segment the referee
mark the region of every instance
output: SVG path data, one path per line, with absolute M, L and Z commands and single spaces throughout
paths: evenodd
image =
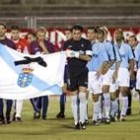
M 69 40 L 64 43 L 64 50 L 66 50 L 66 54 L 68 58 L 69 79 L 69 80 L 68 84 L 71 95 L 71 105 L 74 119 L 75 129 L 85 129 L 85 122 L 86 104 L 86 98 L 88 79 L 88 70 L 86 66 L 88 61 L 91 59 L 92 54 L 91 47 L 91 43 L 87 40 L 81 37 L 83 29 L 80 25 L 76 25 L 72 27 L 72 39 Z

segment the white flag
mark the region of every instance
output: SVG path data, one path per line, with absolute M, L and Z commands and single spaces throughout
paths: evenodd
M 9 99 L 27 99 L 41 96 L 46 95 L 61 95 L 62 93 L 61 86 L 62 88 L 63 82 L 64 70 L 66 58 L 65 52 L 61 52 L 45 55 L 42 54 L 36 55 L 23 54 L 16 51 L 7 47 L 7 46 L 0 44 L 0 98 Z

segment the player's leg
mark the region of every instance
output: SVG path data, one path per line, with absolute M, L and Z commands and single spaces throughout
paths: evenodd
M 103 76 L 103 88 L 102 86 L 103 90 L 104 103 L 105 117 L 105 122 L 106 124 L 110 124 L 110 106 L 111 108 L 110 104 L 111 106 L 111 101 L 110 94 L 109 90 L 112 79 L 112 71 L 111 70 L 107 70 L 109 71 L 104 75 Z
M 16 114 L 15 118 L 16 116 L 16 121 L 21 122 L 21 114 L 23 107 L 23 102 L 25 101 L 21 100 L 17 100 L 16 103 Z
M 12 100 L 6 100 L 6 118 L 7 124 L 11 123 L 10 116 L 13 102 Z
M 120 92 L 122 99 L 121 97 L 122 103 L 120 117 L 120 121 L 124 121 L 125 119 L 126 113 L 128 106 L 128 92 L 130 84 L 130 74 L 127 68 L 119 68 L 118 75 L 119 92 Z
M 57 115 L 56 117 L 59 118 L 65 118 L 65 108 L 66 98 L 66 94 L 67 84 L 64 84 L 63 89 L 62 87 L 63 93 L 60 97 L 60 111 Z
M 137 72 L 136 79 L 136 89 L 139 95 L 139 115 L 140 113 L 140 68 Z
M 88 79 L 88 69 L 86 68 L 79 76 L 78 82 L 79 88 L 79 97 L 80 105 L 79 103 L 80 107 L 79 105 L 80 109 L 80 116 L 81 126 L 84 130 L 85 128 L 85 120 L 86 118 L 85 117 L 87 113 L 87 93 Z
M 68 86 L 67 88 L 69 74 L 68 71 L 68 65 L 65 66 L 64 77 L 64 86 L 62 88 L 63 93 L 60 97 L 60 111 L 57 115 L 56 117 L 59 118 L 65 118 L 65 108 L 66 98 L 66 94 L 67 90 Z
M 34 106 L 35 104 L 34 108 L 35 106 L 34 112 L 35 110 L 34 115 L 34 119 L 39 119 L 40 117 L 41 110 L 42 106 L 41 103 L 42 97 L 37 97 L 39 98 L 34 98 Z
M 75 129 L 80 129 L 80 125 L 79 114 L 79 108 L 78 95 L 77 97 L 78 93 L 78 89 L 77 78 L 75 75 L 71 74 L 69 74 L 69 86 L 68 84 L 69 88 L 71 97 L 71 104 L 72 112 L 74 120 Z
M 125 119 L 126 114 L 128 106 L 128 89 L 129 91 L 128 87 L 120 87 L 120 92 L 122 96 L 122 102 L 121 115 L 120 113 L 121 117 L 120 115 L 120 121 L 124 121 Z
M 0 98 L 0 124 L 5 124 L 5 120 L 3 110 L 4 104 L 3 103 L 3 99 Z
M 97 77 L 97 72 L 89 72 L 88 77 L 88 81 L 89 79 L 88 83 L 88 87 L 89 91 L 92 95 L 93 107 L 93 115 L 92 117 L 93 125 L 99 125 L 99 120 L 98 122 L 101 105 L 101 101 L 100 98 L 102 91 L 102 83 L 101 76 L 99 77 Z
M 49 99 L 48 96 L 43 96 L 42 99 L 41 103 L 42 101 L 42 119 L 45 120 L 46 120 L 46 116 L 48 108 L 49 103 Z

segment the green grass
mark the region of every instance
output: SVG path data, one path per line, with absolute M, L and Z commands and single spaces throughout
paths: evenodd
M 39 119 L 41 120 L 33 120 L 32 116 L 33 112 L 30 104 L 27 100 L 24 104 L 24 108 L 22 114 L 22 118 L 23 122 L 20 123 L 16 122 L 11 123 L 13 124 L 8 125 L 4 125 L 0 126 L 0 140 L 139 140 L 140 136 L 140 117 L 138 114 L 138 105 L 137 101 L 133 101 L 133 113 L 131 116 L 127 117 L 127 121 L 125 122 L 118 122 L 112 123 L 109 125 L 102 124 L 99 126 L 93 126 L 90 124 L 88 125 L 86 130 L 77 130 L 73 129 L 73 119 L 72 119 L 70 103 L 69 99 L 67 100 L 66 111 L 66 119 L 62 119 L 60 120 L 56 119 L 56 114 L 58 113 L 59 109 L 59 101 L 58 97 L 51 97 L 50 102 L 48 113 L 48 118 L 46 121 Z M 89 106 L 89 113 L 90 119 L 89 119 L 91 122 L 92 110 L 92 105 L 90 101 Z

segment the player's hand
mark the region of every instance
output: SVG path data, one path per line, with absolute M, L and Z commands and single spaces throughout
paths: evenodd
M 98 70 L 96 75 L 98 79 L 102 74 L 102 70 L 100 70 L 102 69 Z
M 71 58 L 75 58 L 73 57 L 78 58 L 79 58 L 79 52 L 78 52 L 71 50 L 66 50 L 65 52 L 67 57 Z
M 72 58 L 73 57 L 72 54 L 72 50 L 66 50 L 65 53 L 68 58 Z
M 39 46 L 43 47 L 42 46 L 44 47 L 45 45 L 43 40 L 40 40 L 39 42 Z

